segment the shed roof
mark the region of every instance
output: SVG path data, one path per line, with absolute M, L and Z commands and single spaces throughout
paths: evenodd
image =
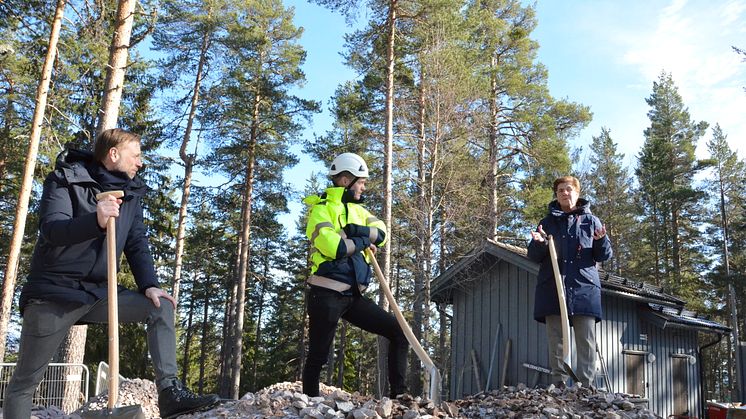
M 646 316 L 647 320 L 651 321 L 662 328 L 671 327 L 692 327 L 705 330 L 716 329 L 726 332 L 731 332 L 730 328 L 714 321 L 702 317 L 691 311 L 680 308 L 671 307 L 650 303 L 648 305 L 650 309 Z
M 651 315 L 663 322 L 677 325 L 729 331 L 728 327 L 701 317 L 690 311 L 684 310 L 685 301 L 677 297 L 663 292 L 661 287 L 616 275 L 600 270 L 599 274 L 601 279 L 602 293 L 647 304 L 650 308 Z M 528 258 L 526 248 L 516 246 L 492 240 L 484 240 L 483 242 L 433 280 L 431 286 L 431 294 L 433 301 L 450 303 L 452 299 L 452 291 L 459 282 L 473 274 L 472 269 L 491 259 L 498 259 L 517 266 L 534 275 L 538 274 L 539 265 Z

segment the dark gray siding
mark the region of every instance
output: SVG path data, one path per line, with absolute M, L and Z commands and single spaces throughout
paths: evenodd
M 627 388 L 624 360 L 624 352 L 648 354 L 652 353 L 655 357 L 655 362 L 645 362 L 645 372 L 646 392 L 643 396 L 649 399 L 649 407 L 664 417 L 678 412 L 674 412 L 672 357 L 677 356 L 696 356 L 697 332 L 693 330 L 669 327 L 664 330 L 639 318 L 638 303 L 632 301 L 605 295 L 602 299 L 605 319 L 597 325 L 597 334 L 600 351 L 606 363 L 613 392 L 626 392 Z M 689 411 L 693 417 L 699 412 L 700 404 L 698 388 L 699 384 L 697 365 L 687 364 Z M 647 335 L 646 341 L 640 335 Z
M 454 361 L 451 367 L 450 398 L 457 398 L 478 392 L 478 388 L 484 389 L 489 375 L 490 389 L 498 388 L 500 382 L 507 339 L 511 339 L 511 345 L 505 379 L 505 384 L 527 383 L 534 373 L 522 367 L 523 363 L 546 366 L 546 339 L 542 324 L 533 320 L 533 293 L 536 279 L 526 271 L 505 262 L 500 262 L 467 281 L 463 281 L 453 292 L 453 323 L 452 340 Z M 476 354 L 480 379 L 479 387 L 476 382 L 471 354 L 472 348 Z M 494 349 L 494 361 L 490 362 Z

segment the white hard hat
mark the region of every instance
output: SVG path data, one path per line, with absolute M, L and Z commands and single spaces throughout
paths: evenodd
M 359 155 L 352 153 L 344 153 L 337 156 L 332 163 L 329 170 L 329 176 L 333 176 L 345 171 L 349 172 L 354 176 L 360 178 L 369 178 L 369 173 L 368 168 L 364 160 Z

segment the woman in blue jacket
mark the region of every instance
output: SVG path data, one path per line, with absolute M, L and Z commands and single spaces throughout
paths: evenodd
M 535 294 L 534 319 L 546 324 L 552 381 L 563 386 L 568 377 L 561 368 L 562 356 L 562 340 L 559 304 L 551 261 L 545 235 L 553 235 L 557 252 L 560 271 L 564 279 L 565 294 L 570 322 L 574 330 L 577 361 L 575 371 L 584 387 L 591 386 L 595 372 L 595 324 L 602 318 L 600 281 L 596 264 L 612 258 L 611 243 L 607 236 L 605 227 L 598 218 L 591 213 L 589 201 L 579 198 L 580 186 L 578 179 L 569 175 L 554 180 L 553 188 L 556 198 L 549 205 L 548 215 L 541 221 L 536 231 L 531 233 L 532 239 L 528 248 L 528 258 L 541 264 Z

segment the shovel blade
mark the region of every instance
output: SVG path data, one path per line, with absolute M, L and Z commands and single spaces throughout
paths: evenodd
M 563 361 L 562 366 L 566 373 L 572 378 L 574 383 L 577 383 L 581 381 L 570 365 L 569 362 Z
M 113 409 L 108 409 L 86 412 L 81 414 L 82 419 L 99 419 L 103 418 L 118 419 L 146 419 L 145 415 L 140 405 L 131 405 L 127 406 L 117 407 Z

